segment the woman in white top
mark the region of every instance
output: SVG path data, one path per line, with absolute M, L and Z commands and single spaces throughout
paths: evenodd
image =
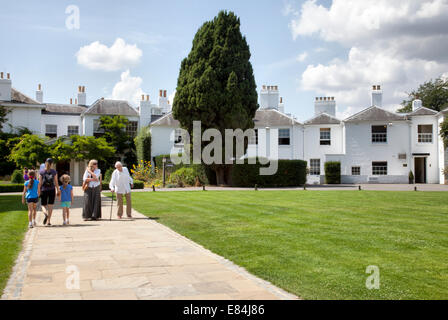
M 102 180 L 101 175 L 101 171 L 98 167 L 98 163 L 97 160 L 91 160 L 88 165 L 83 177 L 83 182 L 88 184 L 88 188 L 85 190 L 84 194 L 83 217 L 84 221 L 91 220 L 96 220 L 101 218 L 101 186 Z

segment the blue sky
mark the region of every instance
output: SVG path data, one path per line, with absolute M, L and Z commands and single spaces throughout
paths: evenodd
M 75 98 L 78 84 L 86 86 L 88 104 L 101 97 L 127 98 L 129 94 L 124 92 L 132 91 L 131 99 L 141 93 L 150 94 L 154 102 L 159 89 L 166 89 L 170 95 L 175 90 L 180 62 L 189 52 L 194 34 L 204 21 L 210 20 L 222 9 L 233 10 L 241 19 L 241 30 L 248 40 L 258 89 L 264 84 L 278 85 L 286 105 L 286 112 L 295 114 L 301 121 L 312 117 L 314 96 L 335 96 L 338 103 L 338 115 L 342 117 L 369 105 L 369 89 L 371 84 L 382 84 L 390 91 L 385 90 L 385 105 L 393 109 L 409 91 L 419 83 L 447 72 L 447 60 L 430 52 L 422 52 L 414 56 L 404 55 L 406 45 L 398 46 L 395 51 L 382 49 L 410 36 L 402 31 L 410 23 L 414 28 L 409 32 L 422 31 L 421 41 L 432 41 L 437 35 L 439 43 L 446 35 L 446 0 L 408 1 L 414 3 L 407 8 L 397 7 L 385 1 L 358 1 L 345 7 L 341 0 L 315 1 L 209 1 L 58 1 L 11 1 L 3 3 L 0 15 L 0 38 L 3 45 L 0 51 L 0 70 L 11 73 L 14 87 L 33 97 L 38 83 L 42 83 L 45 102 L 68 102 L 70 98 Z M 119 37 L 124 41 L 125 49 L 135 56 L 126 61 L 111 61 L 112 68 L 104 65 L 94 69 L 88 61 L 97 58 L 101 48 L 110 48 Z M 66 7 L 74 4 L 80 9 L 80 30 L 66 29 Z M 398 13 L 393 22 L 382 14 L 387 8 Z M 420 17 L 421 25 L 408 20 L 409 12 Z M 425 31 L 429 20 L 439 23 L 440 27 Z M 77 53 L 84 47 L 84 62 L 80 62 Z M 350 17 L 361 21 L 360 25 L 350 24 Z M 348 16 L 336 18 L 342 12 Z M 362 11 L 368 13 L 363 21 Z M 391 34 L 384 36 L 383 28 Z M 98 41 L 97 47 L 90 45 Z

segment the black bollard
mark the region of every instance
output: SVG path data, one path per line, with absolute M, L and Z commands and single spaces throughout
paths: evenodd
M 414 191 L 417 191 L 417 186 L 415 186 L 414 189 Z
M 155 189 L 155 187 L 156 186 L 152 185 L 153 192 L 157 191 Z
M 255 191 L 258 191 L 258 188 L 256 183 L 255 186 Z
M 203 187 L 203 191 L 206 191 L 205 186 L 204 184 Z
M 359 187 L 358 185 L 358 190 L 361 191 L 362 190 L 360 185 Z
M 303 189 L 304 190 L 308 190 L 306 188 L 306 184 L 304 184 Z

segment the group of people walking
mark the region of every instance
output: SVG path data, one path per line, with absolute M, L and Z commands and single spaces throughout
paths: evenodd
M 38 171 L 33 169 L 29 170 L 25 169 L 24 177 L 25 181 L 22 197 L 22 203 L 27 204 L 28 210 L 29 228 L 33 228 L 37 225 L 36 221 L 37 205 L 40 197 L 40 201 L 44 215 L 43 225 L 51 226 L 51 222 L 56 196 L 59 200 L 63 215 L 63 225 L 70 225 L 69 217 L 74 198 L 72 185 L 70 183 L 71 179 L 69 175 L 65 174 L 60 178 L 61 183 L 60 185 L 57 172 L 53 167 L 53 159 L 48 158 Z M 82 217 L 84 221 L 101 219 L 101 207 L 102 175 L 97 160 L 91 160 L 88 164 L 83 176 L 83 183 L 82 188 L 84 192 Z M 126 196 L 126 211 L 127 217 L 131 218 L 132 207 L 131 206 L 131 189 L 133 186 L 133 180 L 129 173 L 128 169 L 121 164 L 121 162 L 117 162 L 109 184 L 111 192 L 116 193 L 118 206 L 117 216 L 120 220 L 123 215 L 123 196 Z

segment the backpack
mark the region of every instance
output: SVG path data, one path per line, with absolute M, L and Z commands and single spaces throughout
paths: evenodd
M 47 188 L 54 188 L 54 176 L 52 171 L 48 172 L 49 171 L 45 171 L 43 175 L 43 186 Z

